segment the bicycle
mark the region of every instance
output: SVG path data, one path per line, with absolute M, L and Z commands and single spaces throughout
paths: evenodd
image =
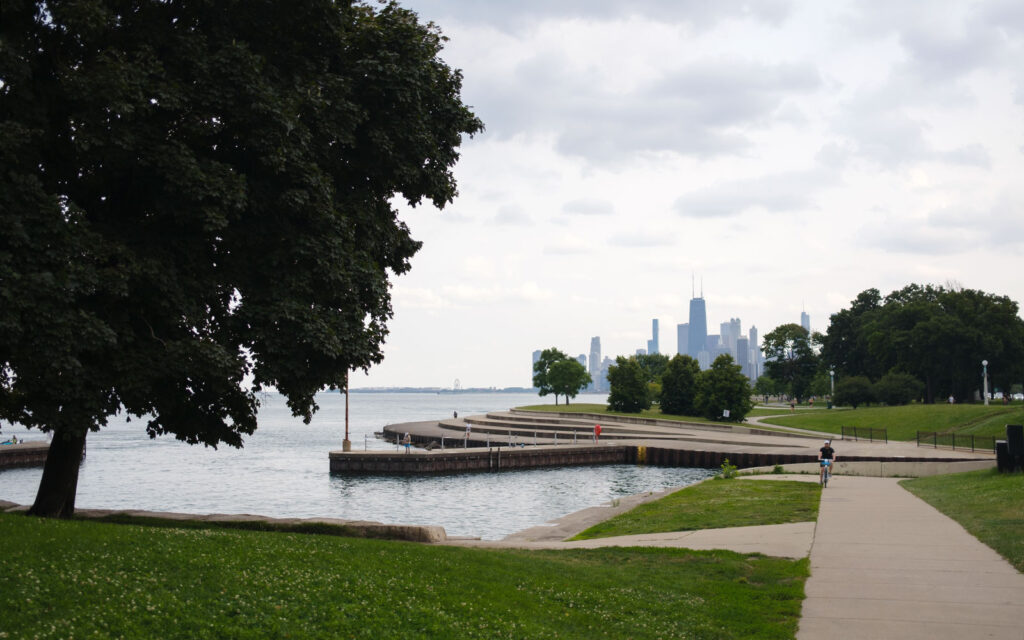
M 822 469 L 823 469 L 820 475 L 820 483 L 822 487 L 827 487 L 831 474 L 830 472 L 832 463 L 831 460 L 823 459 L 821 462 Z

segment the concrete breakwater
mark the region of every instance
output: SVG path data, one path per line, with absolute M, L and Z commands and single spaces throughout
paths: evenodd
M 39 466 L 45 464 L 49 448 L 49 442 L 26 442 L 17 444 L 0 445 L 0 469 L 5 468 L 32 466 Z

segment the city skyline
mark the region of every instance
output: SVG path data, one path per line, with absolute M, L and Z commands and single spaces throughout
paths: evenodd
M 427 205 L 400 208 L 400 216 L 424 247 L 412 259 L 409 273 L 393 279 L 393 310 L 381 364 L 351 376 L 353 386 L 445 386 L 458 377 L 464 386 L 520 386 L 524 354 L 539 346 L 572 345 L 571 354 L 588 353 L 586 339 L 600 334 L 603 353 L 632 354 L 650 338 L 649 319 L 660 318 L 662 353 L 672 353 L 673 328 L 688 321 L 691 273 L 703 274 L 704 290 L 715 299 L 707 314 L 712 335 L 730 317 L 756 324 L 762 335 L 807 313 L 813 330 L 827 330 L 829 318 L 869 287 L 886 294 L 912 283 L 961 286 L 1024 300 L 1024 282 L 1017 276 L 1024 237 L 1024 76 L 1018 62 L 1024 49 L 1024 13 L 1015 2 L 985 0 L 934 7 L 926 2 L 822 3 L 804 0 L 763 3 L 511 3 L 486 7 L 461 0 L 411 0 L 405 3 L 450 38 L 442 56 L 463 73 L 463 98 L 486 125 L 484 133 L 464 141 L 456 167 L 459 195 L 442 213 Z

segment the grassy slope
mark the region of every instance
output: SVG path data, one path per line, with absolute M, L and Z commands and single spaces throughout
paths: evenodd
M 71 636 L 191 638 L 506 638 L 793 638 L 799 614 L 809 563 L 735 553 L 648 549 L 611 549 L 557 552 L 489 551 L 312 535 L 202 529 L 155 528 L 90 522 L 45 520 L 0 513 L 0 539 L 6 541 L 0 559 L 0 593 L 5 595 L 0 637 L 66 638 Z
M 958 522 L 973 535 L 1002 555 L 1020 571 L 1024 571 L 1024 474 L 1001 474 L 995 470 L 978 471 L 905 480 L 900 483 L 913 493 Z
M 639 505 L 630 511 L 598 524 L 580 533 L 575 539 L 584 539 L 636 534 L 810 521 L 816 521 L 821 490 L 817 484 L 793 481 L 759 481 L 715 479 L 685 488 L 653 502 Z
M 690 416 L 678 416 L 661 413 L 660 409 L 656 407 L 636 413 L 617 412 L 609 411 L 606 404 L 575 403 L 568 405 L 536 405 L 517 407 L 521 410 L 572 413 L 587 413 L 659 419 L 690 422 L 709 423 L 717 423 L 704 417 Z M 738 424 L 736 423 L 726 423 L 718 422 L 718 424 Z
M 944 404 L 922 405 L 897 407 L 862 407 L 855 410 L 807 411 L 790 416 L 768 419 L 764 421 L 773 424 L 839 433 L 842 425 L 886 429 L 890 440 L 914 440 L 918 431 L 933 431 L 992 436 L 1005 436 L 1005 424 L 1024 424 L 1024 408 L 1019 404 L 1006 406 L 1000 405 L 973 405 L 963 404 L 950 406 Z

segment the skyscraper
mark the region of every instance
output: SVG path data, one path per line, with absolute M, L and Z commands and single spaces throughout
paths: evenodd
M 687 323 L 677 325 L 677 354 L 686 355 L 687 353 L 689 330 L 689 324 Z
M 689 327 L 686 353 L 696 360 L 700 361 L 700 353 L 705 349 L 707 337 L 707 322 L 705 301 L 703 297 L 695 297 L 690 300 L 689 317 Z
M 532 364 L 535 365 L 540 359 L 542 354 L 542 350 L 535 350 L 532 354 Z M 535 388 L 533 385 L 533 381 L 534 369 L 531 365 L 530 376 L 530 386 Z
M 809 334 L 811 330 L 810 319 L 809 315 L 804 311 L 802 311 L 801 315 L 800 324 Z
M 750 365 L 750 361 L 749 342 L 747 337 L 739 337 L 736 342 L 736 362 L 741 368 L 742 373 L 749 379 L 751 378 Z
M 647 353 L 652 354 L 656 354 L 660 353 L 659 342 L 659 319 L 652 319 L 652 339 L 648 341 Z
M 754 383 L 760 375 L 761 367 L 761 356 L 760 349 L 758 345 L 758 331 L 755 325 L 750 327 L 749 334 L 750 363 L 751 371 L 750 379 Z
M 589 372 L 592 378 L 591 389 L 597 391 L 602 389 L 600 372 L 601 370 L 601 350 L 600 337 L 594 336 L 591 340 L 589 360 Z

